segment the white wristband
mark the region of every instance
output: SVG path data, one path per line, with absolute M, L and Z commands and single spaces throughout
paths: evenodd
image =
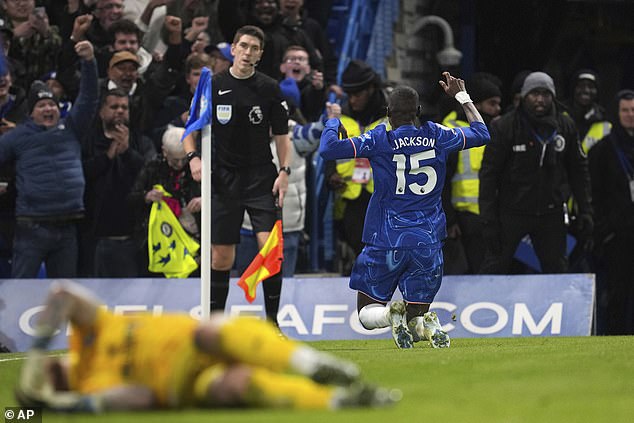
M 464 104 L 472 101 L 469 95 L 466 91 L 460 91 L 455 95 L 455 99 L 461 104 Z

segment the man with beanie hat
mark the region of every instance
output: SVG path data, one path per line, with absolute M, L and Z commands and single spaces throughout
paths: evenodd
M 32 83 L 29 91 L 28 100 L 28 105 L 29 113 L 32 113 L 34 108 L 39 101 L 44 100 L 50 100 L 54 102 L 57 107 L 57 99 L 52 91 L 44 81 L 37 80 Z
M 448 156 L 447 167 L 447 175 L 443 192 L 443 205 L 447 218 L 447 225 L 448 237 L 443 247 L 443 251 L 445 258 L 445 274 L 477 274 L 484 258 L 484 252 L 481 244 L 484 225 L 480 216 L 478 203 L 479 191 L 479 180 L 478 173 L 480 169 L 484 150 L 484 146 L 453 152 Z M 494 75 L 487 73 L 481 73 L 474 76 L 468 84 L 470 95 L 476 108 L 479 112 L 487 125 L 500 114 L 501 94 L 500 88 L 495 82 L 498 78 Z M 465 113 L 462 107 L 451 112 L 443 119 L 442 124 L 450 128 L 469 126 Z
M 359 92 L 371 84 L 380 81 L 380 78 L 376 72 L 366 63 L 360 60 L 352 60 L 345 69 L 342 75 L 342 89 L 347 93 L 354 93 Z
M 553 100 L 556 96 L 556 94 L 554 82 L 551 77 L 547 74 L 543 72 L 532 72 L 526 76 L 522 85 L 520 92 L 521 97 L 524 98 L 530 92 L 537 89 L 543 89 L 548 91 L 552 94 Z
M 77 221 L 83 217 L 84 209 L 83 197 L 85 185 L 80 154 L 80 141 L 88 130 L 98 104 L 97 68 L 92 44 L 86 40 L 75 44 L 75 50 L 81 61 L 81 85 L 76 105 L 65 119 L 60 119 L 60 112 L 55 97 L 47 85 L 41 82 L 34 83 L 29 93 L 28 100 L 31 118 L 0 138 L 0 163 L 15 160 L 17 188 L 16 215 L 17 222 L 12 267 L 12 278 L 36 278 L 42 262 L 46 264 L 47 276 L 56 278 L 76 276 L 77 264 Z
M 582 150 L 574 123 L 555 102 L 556 90 L 552 78 L 544 72 L 532 72 L 525 79 L 520 91 L 522 98 L 518 108 L 493 121 L 491 125 L 491 141 L 485 149 L 480 172 L 480 190 L 479 201 L 480 213 L 485 222 L 484 235 L 486 251 L 481 273 L 508 273 L 517 245 L 529 234 L 543 273 L 562 273 L 567 271 L 565 205 L 569 185 L 579 205 L 580 234 L 590 237 L 593 227 L 589 176 L 586 156 Z
M 334 217 L 339 235 L 339 240 L 344 242 L 343 248 L 352 249 L 354 255 L 353 260 L 363 250 L 362 233 L 367 207 L 374 188 L 374 183 L 370 165 L 368 160 L 363 157 L 350 160 L 341 160 L 326 163 L 326 179 L 330 188 L 336 192 Z M 391 129 L 386 113 L 388 93 L 384 90 L 380 76 L 365 62 L 358 60 L 352 60 L 345 69 L 342 75 L 341 86 L 347 96 L 347 100 L 342 107 L 341 121 L 350 137 L 357 136 L 382 124 Z M 353 263 L 351 261 L 342 264 L 344 274 L 348 273 Z

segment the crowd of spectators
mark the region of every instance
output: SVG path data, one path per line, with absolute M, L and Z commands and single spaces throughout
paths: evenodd
M 178 191 L 169 207 L 192 211 L 199 230 L 199 192 L 182 160 L 183 152 L 174 145 L 174 128 L 183 128 L 203 66 L 221 74 L 232 64 L 231 45 L 236 28 L 249 23 L 264 30 L 266 47 L 256 69 L 277 80 L 292 110 L 290 132 L 299 164 L 314 151 L 329 91 L 342 98 L 341 120 L 351 136 L 386 122 L 385 98 L 390 88 L 367 64 L 353 60 L 337 85 L 336 70 L 337 61 L 327 40 L 323 16 L 307 13 L 313 9 L 296 0 L 0 0 L 0 37 L 8 68 L 0 78 L 0 277 L 37 277 L 41 260 L 50 276 L 113 277 L 147 276 L 147 240 L 139 228 L 145 228 L 154 178 Z M 569 137 L 579 136 L 581 164 L 590 155 L 590 180 L 581 178 L 583 187 L 553 186 L 569 202 L 555 205 L 563 210 L 567 233 L 578 241 L 570 257 L 554 266 L 557 271 L 598 272 L 600 306 L 618 297 L 627 316 L 633 316 L 632 283 L 626 284 L 606 269 L 629 269 L 633 225 L 632 140 L 634 129 L 631 91 L 622 91 L 612 107 L 597 104 L 600 76 L 588 68 L 575 73 L 565 94 L 556 93 L 549 75 L 539 75 L 537 87 L 551 93 L 557 119 L 566 123 Z M 449 273 L 479 273 L 484 256 L 478 240 L 483 237 L 489 246 L 501 240 L 500 225 L 491 216 L 481 219 L 476 188 L 474 199 L 463 203 L 455 196 L 467 193 L 461 181 L 471 178 L 477 186 L 484 149 L 453 157 L 444 196 L 450 240 L 463 250 L 454 261 L 449 248 L 445 251 Z M 340 243 L 339 260 L 349 260 L 339 268 L 345 274 L 362 247 L 360 232 L 373 185 L 369 166 L 359 159 L 327 164 L 326 179 L 335 196 L 335 225 Z M 531 124 L 520 110 L 532 88 L 524 86 L 528 71 L 520 71 L 512 87 L 504 87 L 495 75 L 475 76 L 466 85 L 488 126 L 494 124 L 493 141 L 503 132 Z M 539 169 L 554 165 L 560 151 L 573 151 L 546 132 L 552 122 L 546 116 Z M 437 118 L 447 126 L 461 126 L 462 117 L 459 110 Z M 307 236 L 302 223 L 292 227 L 295 247 L 300 250 Z M 527 267 L 508 266 L 513 250 L 507 250 L 505 272 L 526 272 Z M 513 104 L 500 101 L 507 92 L 515 94 Z M 605 138 L 615 147 L 595 147 Z M 604 155 L 616 164 L 605 169 Z M 538 251 L 541 260 L 549 257 L 550 251 Z M 502 110 L 517 117 L 498 117 Z M 303 193 L 298 207 L 306 208 Z M 50 146 L 59 139 L 59 150 Z M 559 227 L 558 215 L 551 220 Z M 250 236 L 248 223 L 243 235 Z M 298 268 L 285 271 L 291 276 Z M 473 167 L 464 169 L 468 159 Z
M 178 157 L 182 152 L 174 146 L 174 128 L 183 128 L 203 66 L 215 73 L 226 72 L 233 60 L 231 45 L 236 28 L 245 23 L 258 23 L 266 33 L 267 50 L 257 68 L 280 82 L 286 77 L 284 92 L 297 111 L 295 121 L 302 125 L 318 121 L 325 110 L 326 88 L 324 75 L 329 75 L 328 84 L 335 90 L 335 62 L 322 27 L 308 16 L 301 1 L 269 1 L 253 0 L 237 2 L 210 0 L 1 0 L 0 5 L 0 31 L 8 69 L 0 77 L 1 135 L 36 122 L 34 114 L 41 105 L 55 119 L 32 131 L 42 132 L 42 142 L 63 126 L 73 133 L 61 135 L 66 145 L 58 165 L 66 168 L 56 177 L 33 164 L 41 162 L 52 168 L 58 158 L 40 144 L 32 153 L 38 158 L 27 157 L 25 149 L 16 148 L 30 134 L 21 129 L 2 139 L 0 153 L 0 249 L 3 277 L 34 277 L 39 276 L 122 277 L 148 276 L 146 234 L 148 204 L 162 198 L 151 194 L 153 185 L 160 182 L 174 190 L 170 206 L 177 215 L 192 208 L 198 221 L 200 207 L 192 207 L 193 193 L 191 174 Z M 85 68 L 76 46 L 87 41 L 90 45 L 98 78 L 94 87 L 87 86 Z M 18 251 L 13 241 L 27 223 L 30 229 L 44 231 Z M 16 250 L 21 257 L 38 245 L 43 247 L 30 256 L 28 270 L 16 256 Z M 63 248 L 59 235 L 61 224 L 74 241 Z M 82 95 L 97 99 L 94 110 L 81 103 Z M 54 193 L 71 189 L 84 195 L 59 197 Z M 58 273 L 56 263 L 66 264 Z M 312 149 L 317 148 L 313 134 Z M 51 102 L 37 101 L 45 97 Z M 200 237 L 196 230 L 190 235 Z M 51 202 L 52 206 L 36 202 Z

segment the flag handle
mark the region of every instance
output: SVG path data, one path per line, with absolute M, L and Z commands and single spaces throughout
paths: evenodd
M 201 146 L 202 151 L 201 158 L 201 226 L 201 246 L 200 250 L 201 268 L 201 286 L 200 293 L 201 315 L 202 320 L 209 320 L 210 310 L 210 295 L 211 273 L 211 168 L 211 125 L 207 124 L 202 128 L 201 135 L 202 135 Z

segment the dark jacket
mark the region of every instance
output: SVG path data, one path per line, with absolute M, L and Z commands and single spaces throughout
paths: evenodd
M 8 121 L 18 124 L 24 122 L 28 117 L 29 113 L 27 102 L 26 93 L 24 89 L 18 86 L 11 87 L 8 101 L 4 105 L 0 106 L 0 119 L 5 119 Z
M 201 196 L 200 184 L 193 180 L 188 166 L 185 166 L 182 174 L 173 170 L 168 164 L 162 155 L 146 163 L 137 178 L 128 199 L 135 212 L 137 223 L 135 226 L 135 236 L 139 239 L 146 239 L 148 232 L 148 221 L 152 203 L 145 203 L 145 194 L 151 190 L 155 184 L 159 184 L 178 201 L 181 209 L 184 209 L 191 199 Z M 194 216 L 200 229 L 200 213 L 196 213 Z
M 84 146 L 83 157 L 84 170 L 86 177 L 86 202 L 87 214 L 95 236 L 99 237 L 122 236 L 132 236 L 134 225 L 134 215 L 128 203 L 128 197 L 137 176 L 146 161 L 155 156 L 156 152 L 150 139 L 131 129 L 129 137 L 129 149 L 111 159 L 106 154 L 112 140 L 106 137 L 103 131 L 101 119 L 97 119 L 88 143 Z
M 627 175 L 619 156 L 628 161 L 630 167 L 634 169 L 634 137 L 628 135 L 620 125 L 615 125 L 612 132 L 590 150 L 588 155 L 593 197 L 593 205 L 595 216 L 595 238 L 598 246 L 614 238 L 634 243 L 634 203 L 631 198 L 629 177 L 634 175 Z
M 572 189 L 573 193 L 579 204 L 580 212 L 591 214 L 590 185 L 587 160 L 581 149 L 575 125 L 571 118 L 561 113 L 556 113 L 554 117 L 556 124 L 555 132 L 542 138 L 547 139 L 545 150 L 530 126 L 525 112 L 521 108 L 506 114 L 491 124 L 491 141 L 486 147 L 479 176 L 480 182 L 479 204 L 482 217 L 487 222 L 497 222 L 501 213 L 508 214 L 541 215 L 555 213 L 563 214 L 563 204 L 568 198 L 568 184 Z
M 160 64 L 152 71 L 147 79 L 141 75 L 137 80 L 137 85 L 135 91 L 129 97 L 130 126 L 141 131 L 145 135 L 150 135 L 154 127 L 155 116 L 166 98 L 174 89 L 178 74 L 175 68 L 171 67 L 165 61 Z M 100 92 L 102 97 L 112 88 L 116 87 L 115 83 L 107 78 L 100 80 Z M 173 47 L 170 51 L 174 52 Z
M 16 185 L 18 193 L 16 208 L 16 216 L 27 216 L 39 218 L 59 217 L 83 212 L 84 208 L 83 196 L 85 183 L 82 170 L 80 140 L 87 133 L 98 106 L 97 70 L 95 61 L 86 62 L 82 60 L 80 92 L 75 106 L 71 110 L 67 118 L 61 120 L 56 127 L 49 129 L 36 124 L 30 119 L 9 132 L 0 138 L 0 162 L 14 160 L 16 168 Z

